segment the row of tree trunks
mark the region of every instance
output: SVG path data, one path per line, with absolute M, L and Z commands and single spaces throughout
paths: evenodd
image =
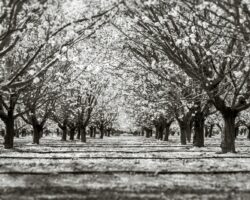
M 90 137 L 91 137 L 95 138 L 96 136 L 96 127 L 90 126 Z
M 170 131 L 170 127 L 173 121 L 174 120 L 172 120 L 165 122 L 164 120 L 163 123 L 155 123 L 155 130 L 156 128 L 155 138 L 161 140 L 168 141 L 169 139 Z M 141 131 L 139 135 L 144 136 L 147 138 L 149 138 L 153 136 L 153 132 L 152 128 L 146 127 L 141 127 Z
M 156 128 L 156 133 L 155 138 L 161 140 L 163 140 L 164 136 L 164 127 L 161 123 L 160 125 L 157 125 Z
M 107 128 L 105 132 L 105 136 L 110 137 L 111 135 L 112 130 L 109 128 Z

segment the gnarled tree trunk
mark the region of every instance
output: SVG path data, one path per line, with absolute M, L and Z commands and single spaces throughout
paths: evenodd
M 250 140 L 250 126 L 247 127 L 248 131 L 247 139 Z
M 237 115 L 238 114 L 230 110 L 226 111 L 225 111 L 222 113 L 224 121 L 224 129 L 221 135 L 221 145 L 222 153 L 225 153 L 230 152 L 235 153 L 235 119 Z
M 213 129 L 215 125 L 213 124 L 212 123 L 209 129 L 209 132 L 208 137 L 211 138 L 213 134 Z
M 90 137 L 93 137 L 94 133 L 93 127 L 91 125 L 89 129 L 90 131 Z
M 164 124 L 163 126 L 163 124 L 159 126 L 158 129 L 158 138 L 159 140 L 163 140 Z
M 93 127 L 93 138 L 97 137 L 96 136 L 96 127 Z
M 204 147 L 204 123 L 205 121 L 204 116 L 202 112 L 197 112 L 194 119 L 194 133 L 193 142 L 193 146 L 200 147 Z
M 178 120 L 180 129 L 180 137 L 181 143 L 182 145 L 186 145 L 187 143 L 187 136 L 189 133 L 190 129 L 190 125 L 189 121 L 188 124 L 186 121 L 182 121 Z
M 187 141 L 190 142 L 191 142 L 192 128 L 192 122 L 186 122 L 186 133 Z
M 155 126 L 155 131 L 156 129 L 155 135 L 155 139 L 159 139 L 159 130 L 158 126 Z
M 66 126 L 61 129 L 63 130 L 62 137 L 62 141 L 66 141 L 67 139 L 68 129 L 67 131 L 67 126 Z
M 14 126 L 14 114 L 13 116 L 14 111 L 11 109 L 8 110 L 8 115 L 5 121 L 4 121 L 6 129 L 6 133 L 4 137 L 4 148 L 7 149 L 13 148 L 14 144 L 14 137 L 15 133 Z
M 37 124 L 33 124 L 32 127 L 33 125 L 33 144 L 39 144 L 41 136 L 42 136 L 43 131 L 43 127 L 41 125 Z
M 144 129 L 146 132 L 146 138 L 150 138 L 152 135 L 152 130 L 149 128 L 144 128 Z
M 75 127 L 71 127 L 70 130 L 70 140 L 74 141 L 72 140 L 74 140 L 75 131 Z
M 169 140 L 170 130 L 171 123 L 166 123 L 165 128 L 164 141 L 168 141 Z
M 100 139 L 103 139 L 104 135 L 104 125 L 101 124 L 99 129 L 100 131 Z
M 81 127 L 80 131 L 81 137 L 81 142 L 87 143 L 86 142 L 86 127 Z
M 68 123 L 66 119 L 65 119 L 62 124 L 58 123 L 59 128 L 63 131 L 61 140 L 64 141 L 68 140 L 67 139 L 68 130 L 67 127 Z
M 141 134 L 139 135 L 144 136 L 144 131 L 145 131 L 144 127 L 141 127 Z
M 82 127 L 78 126 L 77 131 L 77 138 L 78 140 L 81 139 L 81 128 Z

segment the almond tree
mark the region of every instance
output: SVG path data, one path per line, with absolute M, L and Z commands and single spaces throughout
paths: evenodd
M 1 18 L 1 42 L 0 46 L 1 52 L 0 60 L 2 68 L 1 67 L 0 102 L 0 118 L 6 124 L 5 148 L 12 148 L 13 146 L 15 111 L 16 104 L 20 95 L 35 79 L 41 76 L 58 61 L 65 59 L 64 50 L 66 46 L 70 47 L 85 38 L 94 34 L 95 30 L 104 25 L 107 21 L 111 19 L 118 9 L 118 5 L 113 5 L 103 11 L 101 6 L 90 7 L 90 2 L 86 2 L 85 6 L 91 8 L 88 12 L 83 13 L 79 12 L 70 12 L 76 15 L 69 17 L 66 13 L 73 10 L 77 11 L 77 7 L 69 8 L 65 9 L 65 5 L 63 1 L 45 1 L 42 3 L 39 1 L 32 1 L 28 3 L 25 1 L 3 1 L 0 14 Z M 54 13 L 60 13 L 55 16 Z
M 129 15 L 134 23 L 133 25 L 138 32 L 139 36 L 148 40 L 152 47 L 156 49 L 163 54 L 191 78 L 199 84 L 201 88 L 205 90 L 211 101 L 216 108 L 222 115 L 225 123 L 222 135 L 221 148 L 223 153 L 231 152 L 235 152 L 235 139 L 234 135 L 235 127 L 235 119 L 240 112 L 248 108 L 250 105 L 247 101 L 249 97 L 249 79 L 250 69 L 248 65 L 249 61 L 248 49 L 249 43 L 244 30 L 247 30 L 247 11 L 250 5 L 243 1 L 216 1 L 211 1 L 207 0 L 199 1 L 191 1 L 171 1 L 167 2 L 161 1 L 129 1 L 125 6 Z M 239 23 L 246 22 L 244 26 L 238 27 Z M 222 9 L 223 5 L 226 9 Z

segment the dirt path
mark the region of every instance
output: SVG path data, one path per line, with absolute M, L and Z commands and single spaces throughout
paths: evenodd
M 94 199 L 192 199 L 250 199 L 250 155 L 249 151 L 250 142 L 243 138 L 236 139 L 239 153 L 235 154 L 218 155 L 214 152 L 219 151 L 219 138 L 206 139 L 206 147 L 200 149 L 193 148 L 191 144 L 185 146 L 179 145 L 179 138 L 173 138 L 168 142 L 158 141 L 141 137 L 125 136 L 105 138 L 103 140 L 90 138 L 86 144 L 76 141 L 61 142 L 57 137 L 43 138 L 39 146 L 33 145 L 30 138 L 23 138 L 17 139 L 15 150 L 5 150 L 0 146 L 0 199 Z

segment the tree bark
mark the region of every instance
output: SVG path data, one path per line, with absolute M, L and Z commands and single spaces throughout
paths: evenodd
M 239 133 L 239 126 L 236 126 L 235 129 L 235 139 L 236 139 Z
M 90 131 L 90 137 L 93 137 L 93 127 L 91 125 L 89 129 Z
M 145 131 L 143 126 L 142 128 L 141 126 L 141 136 L 144 136 L 144 131 Z
M 111 135 L 111 130 L 109 128 L 107 131 L 107 136 L 110 137 Z
M 207 125 L 205 125 L 205 137 L 208 137 L 209 133 L 209 130 Z
M 87 143 L 86 142 L 86 127 L 81 127 L 80 131 L 81 135 L 81 142 Z
M 146 133 L 146 138 L 150 138 L 151 134 L 151 133 L 150 129 L 147 128 L 145 129 Z
M 97 137 L 96 136 L 96 127 L 93 127 L 93 138 Z
M 247 139 L 250 140 L 250 126 L 246 127 L 248 128 L 248 132 Z
M 7 149 L 13 148 L 14 144 L 14 137 L 15 133 L 14 128 L 14 121 L 13 110 L 10 109 L 8 112 L 8 116 L 4 123 L 5 123 L 6 131 L 6 133 L 4 137 L 4 148 Z
M 203 114 L 204 113 L 198 112 L 195 117 L 194 122 L 194 133 L 193 142 L 193 146 L 200 147 L 204 147 L 204 124 L 205 120 Z
M 103 139 L 104 135 L 104 126 L 102 124 L 100 127 L 100 139 Z
M 180 131 L 180 137 L 181 143 L 182 145 L 186 145 L 187 143 L 187 133 L 190 129 L 189 128 L 188 123 L 179 120 L 178 123 L 179 121 Z
M 7 149 L 13 148 L 14 144 L 14 119 L 8 119 L 6 123 L 5 121 L 6 131 L 6 133 L 4 137 L 4 148 Z
M 222 113 L 224 121 L 224 130 L 222 131 L 221 138 L 222 139 L 221 144 L 222 153 L 225 153 L 230 152 L 235 153 L 235 119 L 237 115 L 237 114 L 231 111 L 227 111 L 223 113 Z
M 168 141 L 169 139 L 170 132 L 170 128 L 171 124 L 166 124 L 165 126 L 165 130 L 164 141 Z
M 77 138 L 78 140 L 81 139 L 81 128 L 82 127 L 78 126 L 77 131 Z
M 209 127 L 209 132 L 208 137 L 211 138 L 213 133 L 214 124 L 211 124 L 210 129 Z
M 32 125 L 33 127 L 33 144 L 39 144 L 41 136 L 42 136 L 43 128 L 43 127 L 38 124 L 34 124 Z
M 180 137 L 181 143 L 182 145 L 186 145 L 187 142 L 185 141 L 187 140 L 186 133 L 186 127 L 181 127 L 180 130 Z
M 67 140 L 67 136 L 68 130 L 67 132 L 67 127 L 63 127 L 62 129 L 63 131 L 62 135 L 62 139 L 60 140 L 65 141 Z
M 155 126 L 156 133 L 155 134 L 155 139 L 159 139 L 159 130 L 158 126 Z
M 186 125 L 186 133 L 187 141 L 190 142 L 191 142 L 192 128 L 192 123 L 191 122 L 187 122 Z
M 163 140 L 163 138 L 164 126 L 162 123 L 158 128 L 158 138 L 159 140 Z
M 63 131 L 61 140 L 64 141 L 68 140 L 67 139 L 68 130 L 67 127 L 68 123 L 67 125 L 67 120 L 65 120 L 64 119 L 63 124 L 58 123 L 59 128 Z
M 72 140 L 73 142 L 75 133 L 75 128 L 70 128 L 70 140 Z

